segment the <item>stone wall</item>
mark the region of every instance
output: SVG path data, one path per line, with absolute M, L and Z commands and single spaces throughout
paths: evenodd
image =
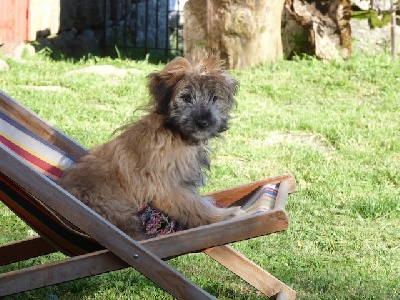
M 385 11 L 391 10 L 390 9 L 390 0 L 352 0 L 352 4 L 356 6 L 362 10 L 369 10 L 371 6 L 371 2 L 372 4 L 372 8 L 376 10 Z
M 368 20 L 360 20 L 352 19 L 351 22 L 353 41 L 354 47 L 365 53 L 374 54 L 391 51 L 391 28 L 390 24 L 380 28 L 371 28 L 369 24 Z M 396 34 L 397 54 L 400 55 L 400 19 L 397 18 Z

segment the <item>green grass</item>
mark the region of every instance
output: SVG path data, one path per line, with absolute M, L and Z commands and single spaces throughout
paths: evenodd
M 212 166 L 205 192 L 288 172 L 294 173 L 297 180 L 297 192 L 289 197 L 287 208 L 291 224 L 286 232 L 237 243 L 233 246 L 296 290 L 300 299 L 400 299 L 400 120 L 400 64 L 392 62 L 387 55 L 371 57 L 355 53 L 351 60 L 326 62 L 307 57 L 295 60 L 263 65 L 249 70 L 230 72 L 241 84 L 235 116 L 225 138 L 213 142 Z M 53 61 L 43 54 L 20 62 L 8 61 L 11 70 L 0 74 L 0 88 L 88 147 L 109 139 L 114 129 L 132 119 L 135 108 L 147 102 L 146 75 L 163 67 L 142 61 L 114 60 L 93 57 L 84 61 Z M 8 299 L 169 299 L 168 295 L 134 270 L 127 269 L 13 296 Z M 262 295 L 232 274 L 199 253 L 172 259 L 169 263 L 209 292 L 221 299 L 261 299 Z M 31 235 L 27 226 L 0 204 L 0 244 Z M 87 74 L 72 74 L 67 72 L 96 64 L 110 64 L 119 68 L 141 70 L 122 76 L 102 76 Z M 19 264 L 24 266 L 60 258 L 60 253 Z M 3 272 L 19 266 L 13 265 L 0 268 Z

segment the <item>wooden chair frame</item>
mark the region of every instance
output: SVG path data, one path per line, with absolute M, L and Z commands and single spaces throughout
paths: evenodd
M 62 260 L 0 274 L 0 296 L 9 295 L 124 268 L 132 267 L 178 299 L 216 299 L 170 266 L 164 260 L 191 252 L 203 252 L 245 280 L 267 296 L 279 299 L 295 299 L 296 295 L 293 290 L 228 245 L 230 243 L 276 232 L 286 230 L 288 226 L 288 218 L 285 208 L 287 195 L 295 191 L 295 179 L 289 174 L 270 178 L 208 194 L 221 204 L 229 205 L 248 195 L 257 188 L 268 183 L 280 183 L 279 189 L 274 209 L 268 211 L 191 229 L 142 241 L 135 241 L 42 174 L 33 169 L 8 149 L 0 144 L 0 172 L 83 231 L 106 249 L 67 258 Z M 4 93 L 0 91 L 0 109 L 32 131 L 77 159 L 87 152 L 85 148 L 20 104 Z M 58 251 L 42 237 L 34 237 L 0 246 L 0 265 L 7 264 Z

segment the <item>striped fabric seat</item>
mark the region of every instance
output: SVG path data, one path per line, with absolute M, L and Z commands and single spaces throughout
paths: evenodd
M 279 183 L 275 184 L 267 184 L 258 188 L 248 200 L 242 205 L 242 209 L 243 209 L 249 214 L 251 214 L 266 211 L 273 209 L 275 205 L 275 201 L 278 193 L 279 187 Z
M 4 203 L 33 229 L 62 252 L 70 256 L 78 255 L 102 249 L 102 247 L 86 235 L 81 232 L 66 220 L 54 212 L 37 199 L 21 188 L 14 182 L 0 172 L 0 200 Z M 50 179 L 55 180 L 61 176 L 62 172 L 74 162 L 73 159 L 61 150 L 35 134 L 0 111 L 0 143 L 30 164 L 33 168 L 45 175 Z
M 72 158 L 58 148 L 49 143 L 27 129 L 0 111 L 0 142 L 31 165 L 35 169 L 42 173 L 53 180 L 60 178 L 63 171 L 75 162 Z

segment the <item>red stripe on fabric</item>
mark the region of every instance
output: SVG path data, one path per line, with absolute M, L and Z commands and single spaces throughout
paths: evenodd
M 44 161 L 17 145 L 3 136 L 0 136 L 0 142 L 13 151 L 22 158 L 29 162 L 48 173 L 56 177 L 56 178 L 60 178 L 63 172 L 62 170 Z

